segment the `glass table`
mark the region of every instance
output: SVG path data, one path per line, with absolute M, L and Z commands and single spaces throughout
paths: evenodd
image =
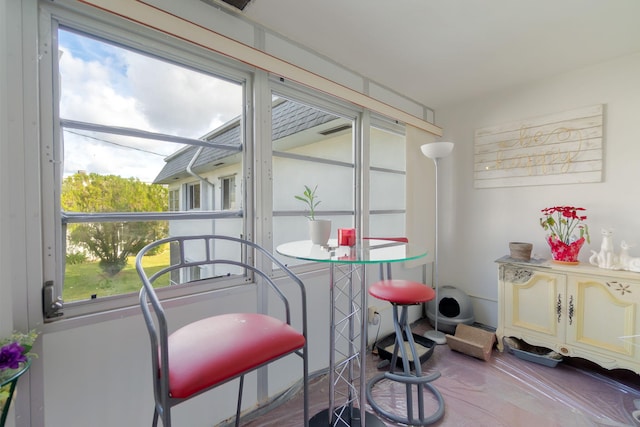
M 310 240 L 285 243 L 276 248 L 277 253 L 296 259 L 330 264 L 330 304 L 329 407 L 311 418 L 310 426 L 385 427 L 384 423 L 374 414 L 366 411 L 366 372 L 365 359 L 367 344 L 367 319 L 366 264 L 376 264 L 408 261 L 426 256 L 426 250 L 418 246 L 401 242 L 371 239 L 359 240 L 355 246 L 338 246 L 336 239 L 331 239 L 327 246 L 314 245 Z

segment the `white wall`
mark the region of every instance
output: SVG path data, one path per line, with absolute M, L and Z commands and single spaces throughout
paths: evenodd
M 630 254 L 640 257 L 640 200 L 636 186 L 640 183 L 640 54 L 635 54 L 504 91 L 438 110 L 437 117 L 445 132 L 443 139 L 456 141 L 453 157 L 442 162 L 441 210 L 440 283 L 457 286 L 473 297 L 477 321 L 495 326 L 497 322 L 497 269 L 493 261 L 508 253 L 508 241 L 522 241 L 534 243 L 533 256 L 549 258 L 550 253 L 544 239 L 545 233 L 539 225 L 540 209 L 556 205 L 570 205 L 586 207 L 592 243 L 583 247 L 579 260 L 587 262 L 592 249 L 598 251 L 601 241 L 600 230 L 604 227 L 615 227 L 614 243 L 618 252 L 621 240 L 637 244 Z M 604 166 L 603 181 L 599 183 L 484 189 L 474 189 L 473 174 L 474 130 L 481 128 L 596 104 L 605 104 L 604 131 Z

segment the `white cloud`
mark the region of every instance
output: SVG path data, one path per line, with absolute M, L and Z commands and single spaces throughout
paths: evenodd
M 112 68 L 108 67 L 109 63 L 88 62 L 72 56 L 71 52 L 65 51 L 60 60 L 61 88 L 61 94 L 60 113 L 62 118 L 119 126 L 149 128 L 146 118 L 136 108 L 136 100 L 128 94 L 115 92 L 113 87 L 118 87 L 121 76 Z
M 62 118 L 197 138 L 207 133 L 240 114 L 242 106 L 242 90 L 240 86 L 186 68 L 111 46 L 76 35 L 67 33 L 63 39 L 69 41 L 69 46 L 61 45 L 60 49 L 63 53 L 60 60 L 61 90 L 60 114 Z M 81 138 L 77 133 L 89 134 L 87 131 L 73 131 L 64 133 L 65 147 L 65 175 L 82 170 L 104 174 L 109 173 L 126 177 L 135 176 L 149 183 L 163 167 L 162 157 L 144 151 L 168 155 L 180 149 L 178 144 L 100 134 L 91 134 L 91 138 Z M 132 147 L 128 150 L 116 144 Z M 83 40 L 72 40 L 79 36 Z
M 157 131 L 191 137 L 199 137 L 240 115 L 242 106 L 241 86 L 165 62 L 153 62 L 142 56 L 131 53 L 127 54 L 128 72 L 131 89 L 141 111 Z

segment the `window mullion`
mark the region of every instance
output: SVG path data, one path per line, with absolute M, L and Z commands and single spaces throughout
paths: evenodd
M 214 148 L 235 152 L 241 152 L 243 147 L 239 145 L 217 144 L 206 140 L 182 137 L 178 136 L 159 133 L 150 132 L 137 129 L 103 125 L 66 119 L 60 119 L 61 126 L 70 129 L 85 130 L 140 138 L 164 141 L 203 147 Z
M 65 212 L 61 215 L 63 224 L 78 223 L 105 222 L 140 221 L 182 220 L 212 219 L 229 218 L 239 218 L 243 217 L 243 210 L 229 210 L 227 211 L 205 211 L 173 212 L 151 212 L 113 213 L 109 212 L 103 213 L 89 213 Z

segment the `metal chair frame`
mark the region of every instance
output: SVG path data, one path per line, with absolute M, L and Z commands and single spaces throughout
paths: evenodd
M 169 272 L 187 267 L 221 264 L 237 266 L 249 271 L 260 277 L 262 281 L 254 280 L 256 284 L 265 283 L 279 298 L 283 304 L 286 324 L 291 325 L 290 303 L 285 295 L 270 276 L 253 265 L 246 262 L 229 259 L 214 259 L 211 248 L 214 241 L 228 241 L 238 243 L 243 250 L 243 256 L 247 256 L 247 251 L 252 250 L 254 255 L 260 255 L 274 264 L 291 280 L 298 286 L 300 293 L 302 334 L 305 340 L 304 345 L 301 349 L 282 355 L 281 358 L 296 353 L 303 361 L 303 384 L 304 426 L 308 427 L 309 420 L 308 387 L 308 359 L 306 294 L 303 282 L 281 262 L 265 249 L 253 242 L 235 237 L 219 235 L 200 235 L 196 236 L 183 236 L 163 238 L 146 246 L 136 256 L 136 268 L 143 284 L 139 296 L 139 302 L 149 334 L 151 349 L 152 372 L 154 389 L 154 406 L 153 427 L 157 426 L 158 418 L 162 419 L 163 427 L 171 427 L 171 408 L 182 402 L 235 379 L 240 379 L 235 425 L 239 427 L 244 380 L 244 375 L 270 363 L 278 359 L 269 360 L 262 365 L 246 371 L 185 398 L 175 398 L 170 395 L 169 372 L 168 323 L 165 311 L 152 284 L 159 277 Z M 179 247 L 179 261 L 163 269 L 148 277 L 142 265 L 142 258 L 151 250 L 167 243 L 177 243 Z M 206 254 L 203 260 L 187 261 L 185 254 L 185 243 L 199 240 L 203 242 Z

